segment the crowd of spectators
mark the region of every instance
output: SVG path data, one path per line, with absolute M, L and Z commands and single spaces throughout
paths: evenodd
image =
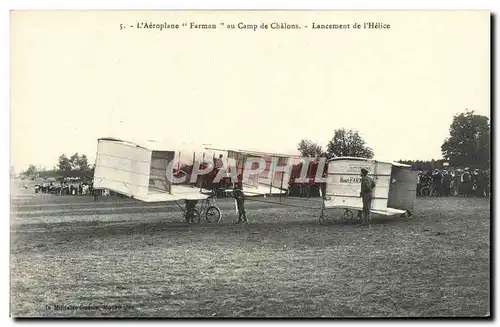
M 64 180 L 60 181 L 52 180 L 43 180 L 40 184 L 35 184 L 34 189 L 35 193 L 43 193 L 57 195 L 72 195 L 76 196 L 89 195 L 94 195 L 95 192 L 100 193 L 97 195 L 108 195 L 109 191 L 105 190 L 94 190 L 91 181 L 83 181 L 76 179 L 78 180 Z
M 460 196 L 467 197 L 469 196 L 488 197 L 490 193 L 490 170 L 473 169 L 466 168 L 464 169 L 436 169 L 432 171 L 419 171 L 417 178 L 417 195 L 422 196 Z

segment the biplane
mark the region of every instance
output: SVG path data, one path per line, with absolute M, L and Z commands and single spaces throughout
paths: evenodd
M 202 147 L 179 150 L 168 144 L 158 143 L 153 141 L 141 142 L 134 142 L 113 138 L 100 138 L 98 142 L 94 179 L 94 189 L 107 189 L 146 202 L 154 202 L 173 201 L 182 209 L 188 222 L 199 222 L 202 214 L 208 222 L 220 222 L 222 215 L 221 210 L 215 205 L 216 191 L 231 193 L 236 183 L 240 183 L 246 196 L 252 201 L 259 201 L 321 210 L 320 222 L 326 222 L 325 210 L 334 209 L 343 209 L 342 219 L 347 220 L 355 219 L 353 212 L 362 210 L 362 201 L 359 194 L 361 180 L 360 173 L 361 168 L 366 168 L 376 184 L 371 212 L 387 216 L 401 215 L 406 216 L 412 215 L 416 191 L 417 173 L 412 171 L 410 166 L 391 162 L 349 157 L 342 157 L 324 161 L 313 159 L 305 162 L 297 155 L 264 152 L 249 150 Z M 209 173 L 198 175 L 194 173 L 205 170 L 212 154 L 216 166 L 216 153 L 226 153 L 222 180 L 217 169 L 208 169 Z M 312 188 L 318 191 L 311 196 L 309 191 L 306 196 L 296 196 L 292 191 L 295 187 L 308 190 Z M 199 201 L 203 202 L 200 211 L 194 206 Z M 182 200 L 186 202 L 185 209 L 177 203 Z

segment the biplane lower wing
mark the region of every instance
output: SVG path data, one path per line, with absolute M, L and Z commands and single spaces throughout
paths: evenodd
M 405 214 L 407 210 L 404 210 L 396 209 L 388 207 L 384 209 L 371 209 L 370 212 L 372 213 L 381 215 L 386 216 L 391 216 Z M 354 211 L 361 211 L 363 210 L 362 206 L 356 206 L 336 205 L 333 205 L 325 207 L 325 209 L 348 209 Z
M 205 190 L 204 189 L 201 193 L 199 188 L 181 185 L 172 185 L 172 194 L 162 192 L 158 192 L 150 191 L 147 197 L 138 200 L 146 202 L 166 202 L 170 201 L 191 200 L 202 200 L 206 199 L 211 195 L 207 194 L 211 191 Z
M 172 194 L 166 192 L 158 189 L 150 188 L 142 192 L 137 192 L 137 185 L 129 185 L 125 182 L 119 182 L 96 176 L 94 179 L 94 189 L 107 189 L 120 194 L 137 199 L 144 202 L 164 202 L 186 200 L 200 200 L 207 199 L 210 195 L 208 190 L 204 190 L 200 191 L 200 188 L 183 185 L 171 185 L 172 190 Z
M 398 215 L 406 213 L 406 210 L 403 210 L 391 208 L 388 207 L 387 209 L 383 210 L 371 210 L 372 213 L 374 213 L 387 216 Z

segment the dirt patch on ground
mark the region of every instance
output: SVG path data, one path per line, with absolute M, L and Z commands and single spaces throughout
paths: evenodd
M 219 201 L 225 215 L 219 225 L 203 224 L 189 227 L 183 223 L 178 209 L 172 206 L 160 207 L 122 200 L 107 199 L 97 203 L 86 197 L 24 197 L 13 200 L 11 226 L 11 311 L 14 316 L 130 316 L 175 317 L 224 316 L 257 317 L 341 317 L 352 316 L 359 317 L 486 316 L 490 311 L 490 201 L 483 199 L 444 198 L 440 199 L 418 199 L 413 218 L 376 218 L 371 229 L 339 224 L 318 225 L 319 211 L 279 205 L 248 203 L 249 225 L 233 225 L 236 218 L 233 200 Z

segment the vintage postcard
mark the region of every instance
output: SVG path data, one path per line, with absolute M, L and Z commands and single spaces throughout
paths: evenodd
M 10 313 L 12 317 L 267 318 L 380 318 L 491 317 L 490 87 L 491 13 L 487 11 L 216 11 L 45 11 L 15 10 L 10 13 L 10 108 L 11 122 Z

